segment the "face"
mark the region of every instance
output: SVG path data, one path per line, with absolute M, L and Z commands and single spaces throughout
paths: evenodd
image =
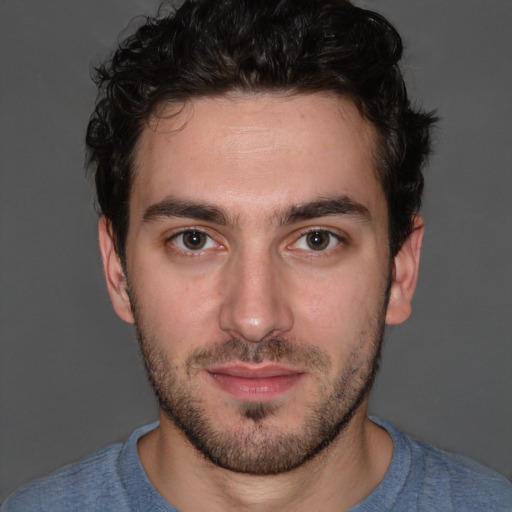
M 388 249 L 386 201 L 374 170 L 375 133 L 350 101 L 321 94 L 288 97 L 267 95 L 199 99 L 151 121 L 141 137 L 136 154 L 136 171 L 130 202 L 130 225 L 126 245 L 126 277 L 116 254 L 105 222 L 100 225 L 100 241 L 109 289 L 115 309 L 123 319 L 135 322 L 148 373 L 167 421 L 171 420 L 209 460 L 231 470 L 261 474 L 278 473 L 298 466 L 328 445 L 359 410 L 375 373 L 385 320 L 396 323 L 407 318 L 410 298 L 402 277 L 416 268 L 402 252 L 391 262 Z

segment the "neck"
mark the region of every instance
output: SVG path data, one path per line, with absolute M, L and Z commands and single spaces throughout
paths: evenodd
M 143 465 L 152 483 L 164 498 L 181 510 L 193 510 L 199 512 L 263 511 L 298 512 L 315 509 L 321 502 L 324 512 L 348 510 L 372 492 L 382 480 L 391 461 L 393 446 L 389 434 L 366 418 L 366 403 L 360 408 L 342 433 L 325 449 L 315 457 L 295 470 L 277 475 L 263 476 L 237 473 L 215 466 L 201 455 L 167 417 L 161 415 L 159 428 L 139 440 L 138 450 Z

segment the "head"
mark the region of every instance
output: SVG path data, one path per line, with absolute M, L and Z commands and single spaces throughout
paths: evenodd
M 414 215 L 419 211 L 423 189 L 422 167 L 430 150 L 430 128 L 434 117 L 412 109 L 398 64 L 402 56 L 402 43 L 399 35 L 391 24 L 377 13 L 356 7 L 346 0 L 273 0 L 249 1 L 187 0 L 175 13 L 149 20 L 135 34 L 123 41 L 109 63 L 97 69 L 98 101 L 87 130 L 88 161 L 94 172 L 98 205 L 111 224 L 119 256 L 125 260 L 125 242 L 129 224 L 129 202 L 134 173 L 134 155 L 140 135 L 152 115 L 168 104 L 179 104 L 194 98 L 221 96 L 233 91 L 247 93 L 273 92 L 295 94 L 327 91 L 352 100 L 362 114 L 376 129 L 378 142 L 375 154 L 375 170 L 387 200 L 389 219 L 389 243 L 391 256 L 395 255 L 412 230 Z
M 185 2 L 175 14 L 149 21 L 121 45 L 109 64 L 99 69 L 100 98 L 88 128 L 88 142 L 102 215 L 100 242 L 110 295 L 116 311 L 124 320 L 135 323 L 146 368 L 163 412 L 161 423 L 177 429 L 215 464 L 231 470 L 263 474 L 292 470 L 322 451 L 359 415 L 376 373 L 385 323 L 399 323 L 407 318 L 417 275 L 421 239 L 418 212 L 423 182 L 421 167 L 428 152 L 431 117 L 411 109 L 397 64 L 402 52 L 398 33 L 380 16 L 342 1 L 207 1 Z

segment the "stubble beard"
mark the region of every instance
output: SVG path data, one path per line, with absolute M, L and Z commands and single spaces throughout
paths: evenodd
M 271 338 L 258 343 L 232 339 L 214 347 L 197 350 L 189 356 L 184 368 L 176 367 L 143 327 L 141 318 L 136 314 L 136 328 L 141 354 L 149 381 L 154 391 L 161 409 L 184 434 L 191 443 L 208 461 L 230 471 L 260 475 L 269 475 L 291 471 L 313 458 L 331 444 L 347 426 L 373 385 L 379 367 L 385 322 L 386 298 L 384 307 L 377 318 L 373 318 L 359 335 L 356 347 L 335 379 L 325 379 L 333 363 L 324 352 L 312 345 L 300 346 L 283 338 Z M 307 414 L 297 420 L 297 427 L 293 432 L 281 431 L 272 420 L 279 414 L 279 405 L 273 402 L 245 402 L 237 406 L 239 419 L 230 431 L 215 426 L 215 417 L 205 409 L 201 394 L 196 385 L 198 379 L 189 379 L 204 364 L 237 361 L 256 362 L 269 361 L 301 363 L 310 370 L 318 384 L 314 400 L 307 404 Z M 132 306 L 137 314 L 136 303 L 132 300 Z

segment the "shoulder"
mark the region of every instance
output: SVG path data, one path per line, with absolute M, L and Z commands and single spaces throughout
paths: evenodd
M 371 418 L 388 431 L 393 439 L 395 450 L 391 467 L 395 467 L 392 481 L 399 483 L 400 490 L 396 502 L 407 502 L 410 510 L 449 510 L 470 512 L 475 511 L 512 511 L 512 483 L 498 473 L 467 457 L 447 452 L 424 442 L 415 440 L 398 430 L 387 421 Z
M 33 481 L 21 487 L 7 498 L 0 506 L 0 512 L 25 512 L 29 511 L 48 512 L 81 512 L 85 510 L 101 512 L 111 511 L 123 512 L 132 510 L 130 499 L 138 501 L 143 494 L 147 504 L 150 499 L 158 501 L 159 495 L 152 488 L 138 457 L 137 442 L 140 437 L 157 427 L 158 422 L 138 428 L 125 443 L 113 444 L 94 453 L 73 464 L 67 465 L 47 476 Z
M 455 510 L 461 510 L 512 511 L 512 483 L 504 477 L 470 458 L 444 451 L 424 442 L 410 440 L 412 455 L 412 465 L 414 473 L 422 475 L 422 486 L 427 492 L 424 494 L 436 497 L 443 495 L 451 500 Z
M 471 459 L 442 450 L 427 443 L 415 440 L 397 429 L 387 421 L 372 417 L 370 419 L 389 432 L 393 440 L 394 448 L 392 460 L 384 479 L 374 492 L 362 502 L 361 506 L 353 510 L 368 510 L 413 511 L 500 512 L 505 511 L 512 512 L 512 484 L 506 478 Z
M 46 511 L 102 510 L 102 503 L 107 499 L 118 499 L 121 506 L 123 502 L 123 488 L 118 473 L 118 459 L 123 445 L 119 443 L 102 449 L 73 464 L 67 465 L 47 476 L 33 481 L 21 487 L 6 499 L 0 508 L 0 512 L 12 512 L 33 510 Z M 122 506 L 117 510 L 123 510 Z

